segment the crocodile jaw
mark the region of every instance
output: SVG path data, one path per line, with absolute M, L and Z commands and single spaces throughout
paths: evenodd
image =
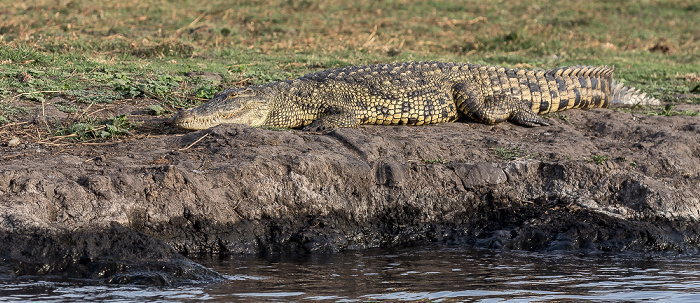
M 187 130 L 198 130 L 207 129 L 223 123 L 232 123 L 245 124 L 253 126 L 259 126 L 263 125 L 268 112 L 263 113 L 259 112 L 243 114 L 231 113 L 222 113 L 204 114 L 196 108 L 188 110 L 183 110 L 174 116 L 172 123 L 179 128 Z
M 260 126 L 264 124 L 270 110 L 269 102 L 265 98 L 255 97 L 250 97 L 244 98 L 238 97 L 228 98 L 225 94 L 213 99 L 207 103 L 199 107 L 186 110 L 182 110 L 173 117 L 172 124 L 182 129 L 191 130 L 198 130 L 207 129 L 223 123 L 232 123 L 245 124 L 253 126 Z

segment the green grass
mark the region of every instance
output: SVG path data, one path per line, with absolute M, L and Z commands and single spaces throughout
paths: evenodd
M 442 159 L 422 159 L 423 163 L 426 164 L 445 164 L 445 161 Z
M 494 156 L 502 160 L 507 161 L 512 161 L 523 158 L 530 158 L 534 156 L 532 153 L 522 150 L 518 147 L 495 147 L 490 149 L 493 151 Z
M 615 110 L 624 112 L 637 113 L 642 113 L 647 115 L 656 116 L 679 116 L 677 115 L 685 116 L 700 116 L 700 111 L 686 110 L 675 110 L 676 105 L 672 104 L 667 104 L 662 107 L 652 107 L 652 108 L 641 106 L 637 106 L 630 108 L 616 108 Z
M 3 19 L 0 23 L 0 106 L 29 107 L 60 95 L 69 103 L 61 104 L 66 111 L 91 103 L 95 107 L 133 100 L 142 103 L 144 110 L 155 103 L 162 107 L 157 116 L 200 104 L 224 87 L 257 84 L 293 78 L 317 70 L 352 65 L 415 60 L 444 60 L 527 68 L 549 68 L 568 65 L 616 65 L 618 79 L 666 102 L 700 104 L 700 17 L 700 4 L 693 0 L 629 1 L 478 1 L 474 0 L 420 1 L 354 1 L 346 0 L 327 2 L 278 0 L 256 1 L 143 1 L 129 0 L 107 1 L 1 1 Z M 16 122 L 23 116 L 5 112 L 0 108 L 0 123 Z M 217 76 L 213 77 L 191 76 L 191 72 Z
M 5 104 L 0 103 L 0 126 L 7 124 L 9 124 L 15 116 L 24 115 L 27 111 L 25 108 L 8 105 L 3 105 Z
M 696 111 L 686 110 L 678 111 L 674 109 L 676 107 L 672 104 L 668 104 L 664 106 L 664 107 L 657 110 L 653 110 L 646 113 L 650 115 L 667 116 L 674 116 L 678 115 L 693 116 L 699 116 L 700 112 Z

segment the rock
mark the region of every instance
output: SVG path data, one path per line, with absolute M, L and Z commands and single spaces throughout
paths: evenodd
M 377 180 L 377 184 L 390 186 L 391 187 L 399 187 L 403 185 L 407 178 L 407 172 L 405 168 L 400 163 L 392 162 L 386 163 L 382 162 L 377 165 L 377 172 L 376 176 Z
M 20 277 L 27 275 L 62 275 L 66 277 L 98 280 L 112 284 L 125 284 L 168 285 L 207 281 L 220 281 L 224 278 L 217 273 L 183 257 L 171 247 L 156 239 L 134 231 L 119 224 L 114 222 L 104 225 L 87 225 L 75 230 L 68 230 L 57 228 L 18 228 L 10 232 L 3 230 L 0 234 L 0 253 L 7 261 L 0 271 L 0 275 Z M 141 262 L 145 257 L 149 262 Z
M 20 139 L 16 137 L 12 137 L 7 143 L 8 148 L 9 147 L 13 147 L 18 146 L 21 142 L 21 140 Z
M 495 163 L 480 163 L 472 165 L 468 165 L 460 163 L 451 165 L 455 172 L 462 180 L 464 187 L 470 189 L 483 186 L 500 184 L 506 181 L 507 179 L 506 175 L 503 170 L 499 168 Z

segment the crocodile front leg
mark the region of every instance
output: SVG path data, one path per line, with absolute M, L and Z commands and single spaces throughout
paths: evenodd
M 461 112 L 475 121 L 487 124 L 495 124 L 505 121 L 509 121 L 519 125 L 531 127 L 545 125 L 549 125 L 548 121 L 534 113 L 528 106 L 521 101 L 513 98 L 509 95 L 504 93 L 497 93 L 484 95 L 478 85 L 471 85 L 467 83 L 458 83 L 453 88 L 455 101 L 457 106 Z
M 333 106 L 325 109 L 322 116 L 303 128 L 306 131 L 322 131 L 326 129 L 356 127 L 360 125 L 359 120 L 354 112 L 348 108 Z

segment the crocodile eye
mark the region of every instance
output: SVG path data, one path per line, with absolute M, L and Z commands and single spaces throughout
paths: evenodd
M 233 99 L 239 96 L 240 95 L 236 92 L 232 92 L 226 95 L 226 99 Z
M 243 97 L 248 97 L 255 96 L 255 91 L 253 89 L 247 88 L 243 90 L 238 92 L 239 95 Z

